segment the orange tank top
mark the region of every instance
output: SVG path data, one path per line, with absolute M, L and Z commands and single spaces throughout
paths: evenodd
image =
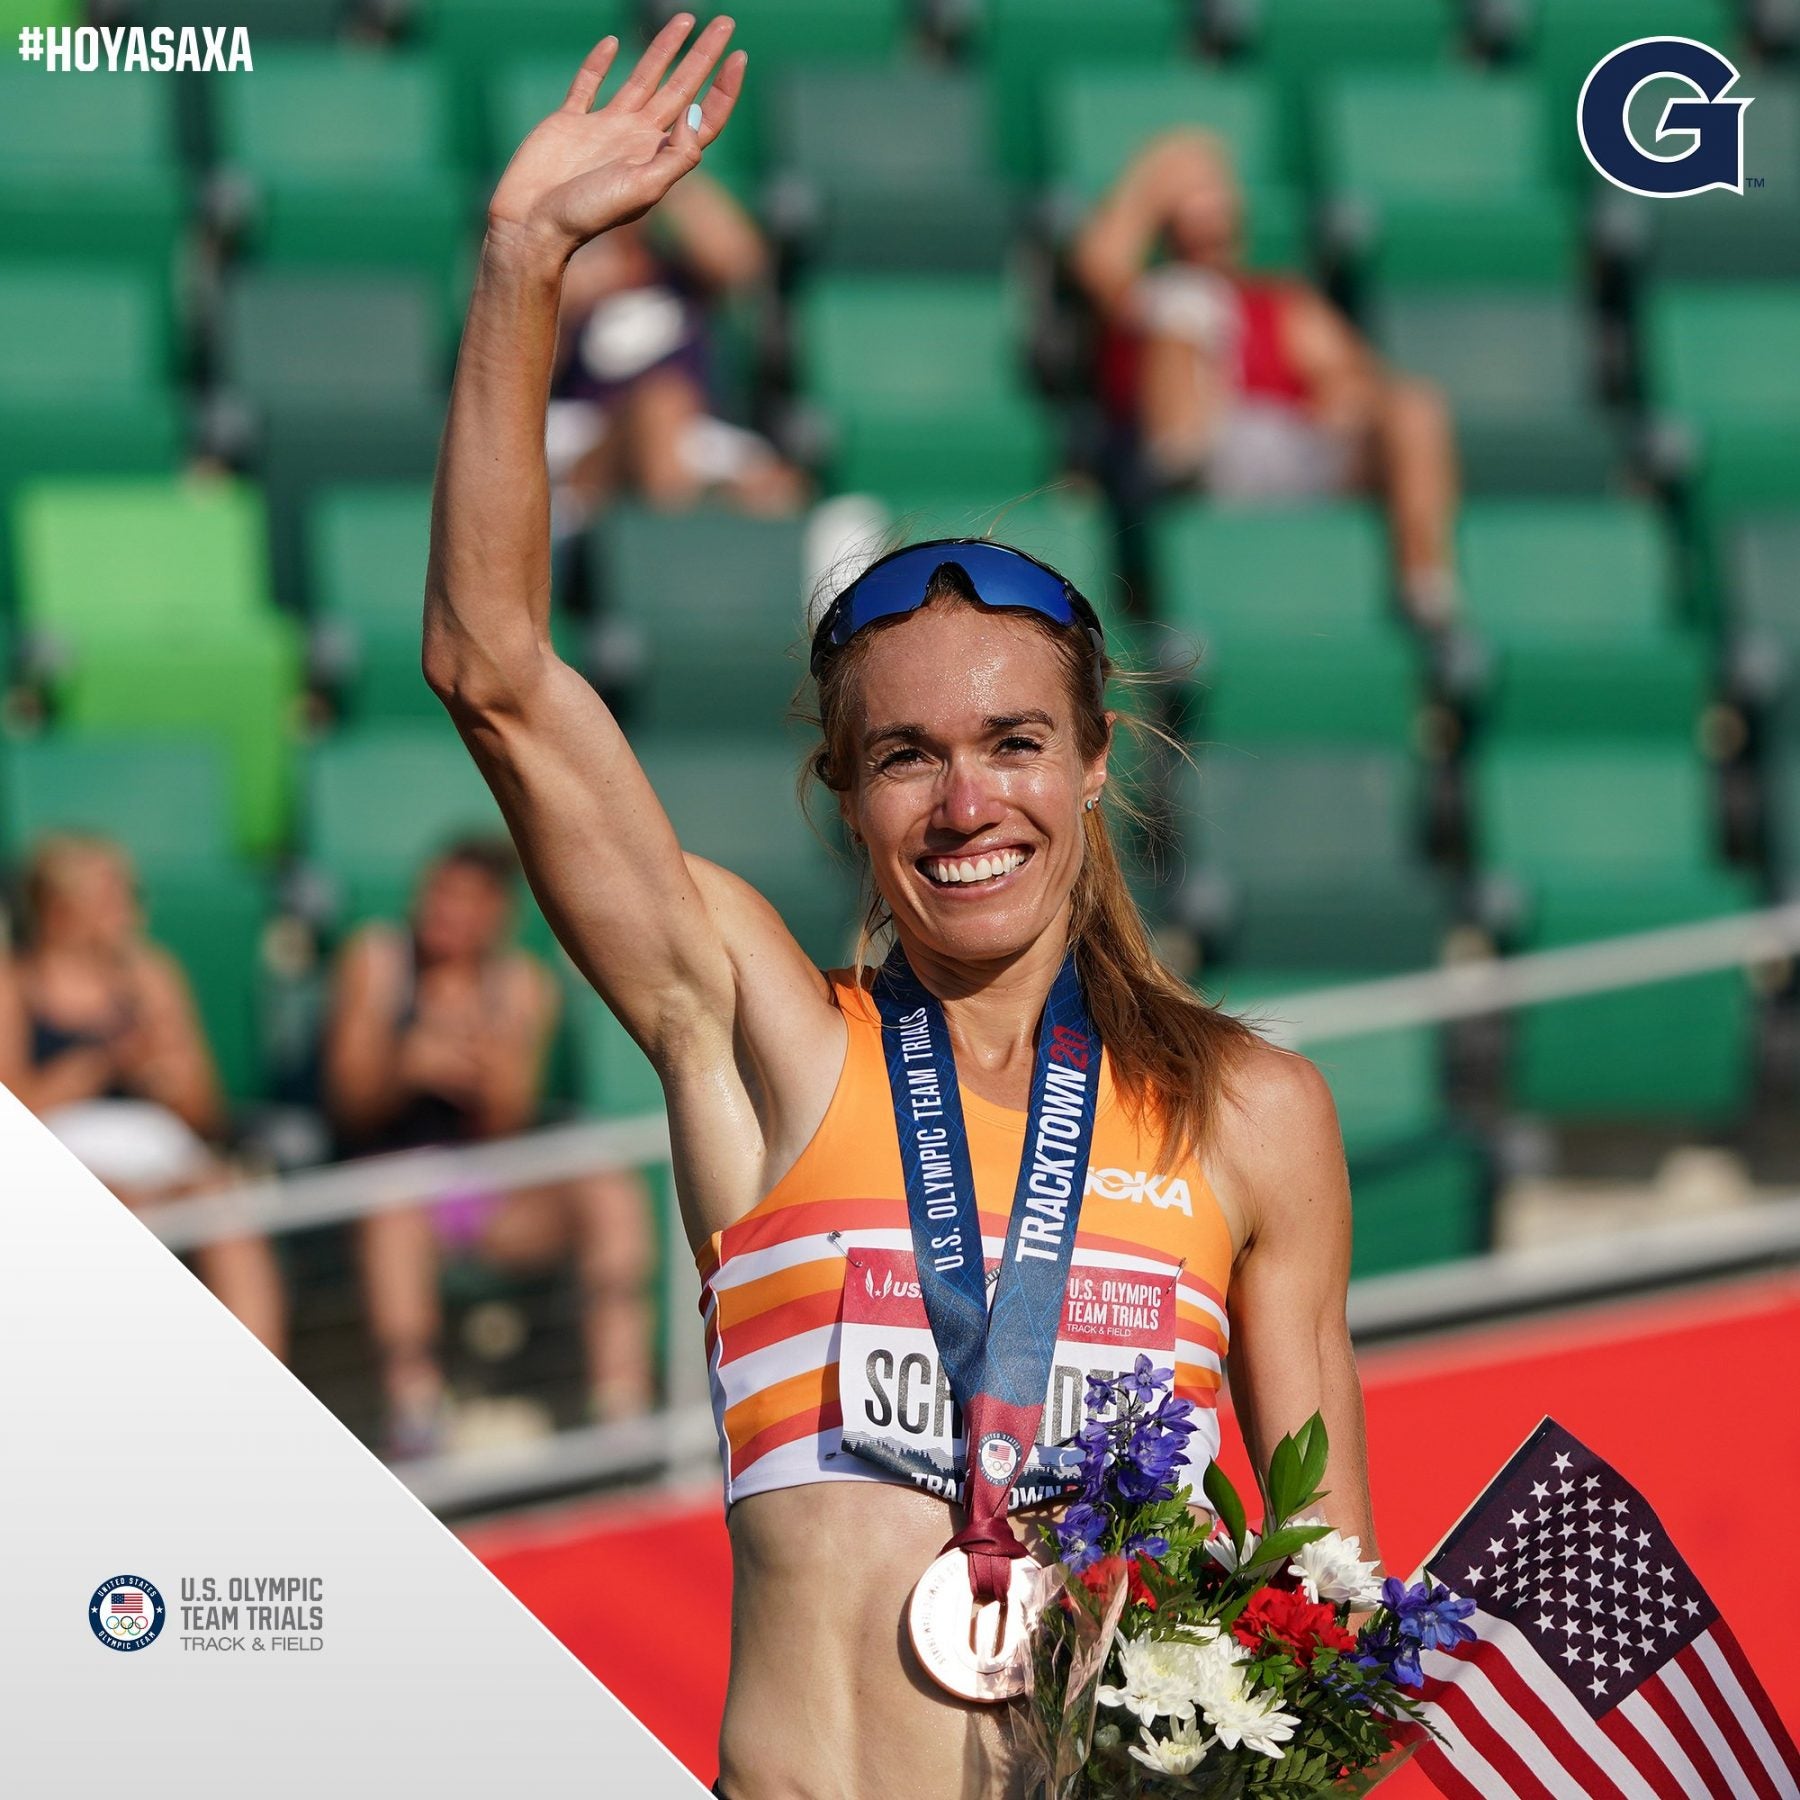
M 871 1264 L 912 1250 L 903 1176 L 877 1012 L 864 977 L 833 970 L 828 977 L 849 1028 L 845 1062 L 826 1115 L 793 1168 L 743 1218 L 713 1235 L 697 1254 L 712 1402 L 724 1465 L 726 1501 L 779 1488 L 833 1480 L 905 1480 L 845 1450 L 839 1372 L 846 1278 L 864 1251 Z M 1228 1331 L 1225 1303 L 1232 1253 L 1229 1227 L 1198 1164 L 1186 1158 L 1160 1170 L 1152 1121 L 1140 1132 L 1120 1102 L 1103 1052 L 1092 1150 L 1070 1274 L 1071 1291 L 1129 1295 L 1134 1282 L 1174 1282 L 1173 1364 L 1177 1394 L 1195 1403 L 1197 1424 L 1181 1479 L 1195 1488 L 1217 1447 L 1216 1401 Z M 965 1089 L 961 1095 L 989 1275 L 1002 1255 L 1025 1133 L 1026 1114 L 995 1106 Z M 1055 1442 L 1080 1424 L 1078 1381 L 1072 1391 L 1042 1432 Z

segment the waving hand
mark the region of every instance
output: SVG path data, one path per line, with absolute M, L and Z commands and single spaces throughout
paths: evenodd
M 490 229 L 522 231 L 550 242 L 565 254 L 606 230 L 641 216 L 700 161 L 702 149 L 718 136 L 740 93 L 747 56 L 738 50 L 726 58 L 693 123 L 689 110 L 731 37 L 735 22 L 726 15 L 713 18 L 670 74 L 670 66 L 695 23 L 694 15 L 680 12 L 657 33 L 618 92 L 597 112 L 589 109 L 619 50 L 617 37 L 604 37 L 581 63 L 563 104 L 529 134 L 512 158 L 489 203 Z

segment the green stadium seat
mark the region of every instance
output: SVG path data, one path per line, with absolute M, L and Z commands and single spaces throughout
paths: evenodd
M 1607 197 L 1614 232 L 1628 232 L 1627 242 L 1640 252 L 1646 276 L 1656 281 L 1792 280 L 1800 276 L 1800 193 L 1796 193 L 1795 172 L 1800 171 L 1800 85 L 1791 76 L 1778 81 L 1760 69 L 1750 83 L 1755 99 L 1743 116 L 1746 175 L 1765 178 L 1765 187 L 1747 186 L 1742 194 L 1718 191 L 1685 197 L 1676 205 L 1615 194 Z
M 436 400 L 444 390 L 446 329 L 427 286 L 398 275 L 356 276 L 347 274 L 245 271 L 230 282 L 223 300 L 216 348 L 223 375 L 232 388 L 260 403 L 338 410 Z
M 10 60 L 0 71 L 0 241 L 9 257 L 44 256 L 63 262 L 100 259 L 113 264 L 132 262 L 166 288 L 184 223 L 187 184 L 178 159 L 174 86 L 168 77 L 150 73 L 109 72 L 105 79 L 47 81 L 41 72 Z
M 1228 145 L 1246 203 L 1248 264 L 1261 268 L 1290 266 L 1305 260 L 1308 230 L 1306 207 L 1272 93 L 1258 76 L 1181 67 L 1101 67 L 1072 70 L 1047 85 L 1042 133 L 1065 227 L 1070 228 L 1100 200 L 1147 141 L 1171 129 L 1197 127 L 1214 133 Z
M 1009 187 L 994 174 L 984 89 L 973 74 L 902 67 L 878 70 L 796 70 L 780 78 L 772 113 L 771 163 L 777 175 L 778 211 L 804 243 L 808 257 L 824 268 L 873 270 L 999 270 L 1010 247 L 1014 206 Z
M 719 864 L 748 881 L 775 907 L 806 952 L 821 966 L 841 965 L 853 941 L 857 911 L 852 863 L 828 849 L 824 831 L 836 806 L 814 797 L 816 828 L 790 798 L 801 758 L 797 745 L 764 737 L 699 742 L 684 730 L 634 736 L 634 749 L 685 850 Z
M 1788 733 L 1777 741 L 1765 757 L 1763 770 L 1764 828 L 1771 877 L 1778 891 L 1786 899 L 1800 898 L 1800 734 Z
M 1372 745 L 1405 751 L 1414 741 L 1422 699 L 1420 654 L 1391 614 L 1384 534 L 1372 510 L 1352 504 L 1225 510 L 1183 501 L 1164 507 L 1151 528 L 1150 554 L 1156 597 L 1155 618 L 1194 640 L 1200 658 L 1190 678 L 1205 699 L 1198 730 L 1210 742 L 1292 748 L 1305 744 Z
M 1353 1159 L 1369 1151 L 1385 1150 L 1443 1129 L 1448 1122 L 1440 1030 L 1430 1025 L 1379 1030 L 1321 1042 L 1308 1052 L 1331 1086 L 1346 1152 Z M 1294 1017 L 1283 999 L 1367 979 L 1339 971 L 1303 970 L 1289 973 L 1235 968 L 1210 975 L 1202 985 L 1216 1002 L 1261 1029 L 1280 1026 Z
M 1470 504 L 1460 521 L 1460 562 L 1468 622 L 1496 654 L 1497 666 L 1482 711 L 1487 729 L 1508 736 L 1658 735 L 1686 745 L 1709 695 L 1709 655 L 1695 636 L 1678 626 L 1674 551 L 1659 515 L 1646 501 L 1487 501 Z
M 1749 1103 L 1754 1076 L 1755 1007 L 1745 970 L 1731 969 L 1524 1009 L 1517 1017 L 1508 1076 L 1513 1104 L 1547 1116 L 1694 1122 L 1718 1127 L 1741 1117 Z M 1748 882 L 1717 872 L 1704 881 L 1616 889 L 1552 888 L 1540 898 L 1524 948 L 1543 949 L 1726 915 L 1756 904 Z
M 1348 1159 L 1352 1196 L 1352 1274 L 1359 1278 L 1476 1254 L 1487 1248 L 1491 1229 L 1491 1171 L 1478 1139 L 1451 1119 L 1446 1105 L 1440 1031 L 1412 1026 L 1320 1042 L 1306 1048 L 1332 1089 Z M 1285 1016 L 1280 997 L 1336 985 L 1351 977 L 1302 971 L 1284 976 L 1248 970 L 1216 975 L 1207 985 L 1220 991 L 1220 1003 L 1256 1023 L 1277 1023 Z
M 837 487 L 884 491 L 917 486 L 924 478 L 944 489 L 1025 490 L 1049 475 L 1054 459 L 1048 415 L 1030 391 L 1025 371 L 1022 309 L 1002 282 L 971 276 L 892 278 L 832 276 L 814 280 L 796 302 L 804 391 L 830 415 L 838 436 L 830 461 Z
M 1693 457 L 1691 480 L 1705 579 L 1716 581 L 1721 539 L 1737 516 L 1800 503 L 1800 318 L 1800 294 L 1789 284 L 1666 284 L 1649 295 L 1642 336 L 1646 387 L 1655 410 L 1686 437 Z
M 594 989 L 571 969 L 565 982 L 567 1012 L 573 1051 L 574 1097 L 584 1112 L 602 1120 L 635 1117 L 662 1112 L 665 1103 L 660 1081 L 648 1058 Z
M 1186 46 L 1188 20 L 1178 0 L 985 0 L 974 19 L 973 49 L 990 82 L 1002 164 L 1012 176 L 1035 183 L 1047 170 L 1049 147 L 1043 140 L 1043 95 L 1064 73 L 1122 64 L 1144 70 L 1165 68 L 1180 58 Z
M 1217 644 L 1192 677 L 1200 698 L 1198 732 L 1203 739 L 1236 748 L 1263 748 L 1282 753 L 1305 746 L 1367 746 L 1407 752 L 1418 740 L 1424 698 L 1421 649 L 1405 632 L 1396 627 L 1378 633 L 1343 630 L 1310 638 L 1236 639 Z
M 805 669 L 797 653 L 804 615 L 803 526 L 799 519 L 751 519 L 722 508 L 672 514 L 635 506 L 609 508 L 592 530 L 590 548 L 596 603 L 606 622 L 599 637 L 599 678 L 625 692 L 624 715 L 633 731 L 776 736 Z
M 183 409 L 171 382 L 171 321 L 165 284 L 135 268 L 95 268 L 0 261 L 0 522 L 11 512 L 6 502 L 20 480 L 52 474 L 167 472 L 177 467 L 187 436 Z M 12 555 L 0 553 L 0 565 L 10 570 Z M 4 600 L 5 576 L 0 574 L 0 600 Z
M 55 830 L 102 835 L 125 846 L 143 875 L 204 876 L 228 867 L 234 855 L 226 760 L 217 745 L 204 739 L 70 737 L 56 734 L 0 741 L 0 842 L 7 861 L 21 862 L 36 839 Z
M 533 58 L 560 71 L 552 99 L 537 110 L 531 125 L 560 103 L 584 57 L 606 34 L 618 35 L 622 43 L 605 90 L 609 95 L 633 64 L 641 34 L 634 28 L 637 10 L 632 0 L 429 0 L 417 13 L 417 34 L 422 46 L 440 62 L 449 77 L 451 104 L 458 149 L 473 163 L 492 156 L 493 144 L 481 142 L 482 99 L 495 71 L 513 59 Z M 520 131 L 504 149 L 503 161 L 524 134 Z
M 258 1098 L 267 1090 L 261 1021 L 262 943 L 272 910 L 266 883 L 255 873 L 242 867 L 226 867 L 197 878 L 186 874 L 148 876 L 143 885 L 148 935 L 176 957 L 190 985 L 227 1095 L 238 1102 Z
M 1238 965 L 1269 968 L 1398 970 L 1435 963 L 1453 915 L 1449 891 L 1422 853 L 1424 822 L 1423 772 L 1412 758 L 1391 750 L 1309 746 L 1298 750 L 1208 751 L 1197 770 L 1180 770 L 1173 823 L 1187 885 L 1177 904 L 1186 921 Z
M 1544 285 L 1572 280 L 1577 270 L 1578 234 L 1574 210 L 1556 185 L 1539 100 L 1530 80 L 1508 74 L 1464 72 L 1394 72 L 1343 76 L 1324 88 L 1316 104 L 1319 168 L 1326 173 L 1335 233 L 1376 284 L 1510 283 Z
M 1389 68 L 1445 62 L 1457 51 L 1461 9 L 1451 0 L 1361 0 L 1352 10 L 1333 0 L 1259 0 L 1251 9 L 1246 53 L 1285 82 L 1298 83 L 1345 68 Z
M 351 47 L 280 46 L 259 57 L 254 81 L 220 82 L 214 96 L 219 159 L 229 176 L 249 186 L 252 249 L 272 265 L 417 268 L 448 282 L 472 226 L 464 177 L 453 161 L 449 103 L 435 60 L 416 54 Z
M 1784 283 L 1667 285 L 1652 294 L 1646 324 L 1646 373 L 1653 397 L 1667 412 L 1704 433 L 1783 425 L 1792 419 L 1800 399 L 1800 293 Z
M 424 483 L 330 488 L 319 495 L 307 514 L 308 588 L 315 628 L 315 656 L 328 672 L 349 713 L 360 719 L 440 716 L 441 706 L 424 681 L 420 666 L 423 595 L 429 542 L 431 491 Z
M 1379 631 L 1392 619 L 1385 534 L 1377 514 L 1368 507 L 1346 503 L 1225 509 L 1198 500 L 1164 504 L 1152 523 L 1149 546 L 1154 618 L 1207 640 L 1234 641 L 1246 637 L 1334 637 Z
M 1352 1169 L 1352 1277 L 1361 1279 L 1479 1255 L 1491 1248 L 1495 1180 L 1489 1159 L 1478 1140 L 1466 1131 L 1454 1128 L 1430 1138 L 1359 1157 Z
M 79 662 L 56 685 L 59 724 L 64 731 L 114 736 L 125 734 L 205 735 L 225 750 L 230 766 L 234 828 L 239 847 L 248 854 L 268 857 L 285 845 L 290 822 L 293 742 L 302 683 L 302 655 L 299 634 L 288 617 L 273 615 L 116 630 L 111 638 L 84 644 Z
M 1574 126 L 1578 96 L 1589 72 L 1605 55 L 1622 45 L 1650 36 L 1683 36 L 1699 40 L 1732 57 L 1740 32 L 1738 10 L 1730 0 L 1534 0 L 1518 13 L 1524 25 L 1517 47 L 1537 73 L 1545 117 L 1567 178 L 1584 186 L 1603 183 L 1584 158 Z M 1634 112 L 1634 126 L 1643 142 L 1653 142 L 1654 121 Z M 1657 94 L 1646 88 L 1647 110 L 1661 110 Z
M 319 487 L 357 482 L 430 479 L 444 423 L 445 319 L 425 283 L 398 275 L 370 277 L 263 270 L 244 272 L 228 285 L 216 342 L 220 376 L 227 392 L 250 411 L 256 427 L 255 465 L 268 491 L 277 596 L 296 608 L 303 597 L 305 511 Z
M 1396 370 L 1434 382 L 1445 394 L 1454 420 L 1463 482 L 1473 494 L 1595 494 L 1617 483 L 1624 456 L 1620 427 L 1599 403 L 1596 356 L 1586 312 L 1574 291 L 1410 289 L 1377 295 L 1370 324 L 1374 341 Z
M 373 917 L 399 917 L 406 911 L 419 872 L 430 857 L 459 835 L 497 835 L 505 830 L 499 810 L 469 754 L 446 718 L 433 727 L 421 722 L 344 728 L 311 748 L 306 756 L 301 841 L 307 858 L 332 889 L 340 919 L 345 925 Z
M 904 50 L 911 30 L 912 10 L 906 0 L 873 0 L 849 8 L 834 0 L 745 0 L 731 12 L 738 26 L 732 45 L 746 49 L 753 62 L 772 69 L 803 63 L 861 64 L 893 64 Z M 661 13 L 676 10 L 671 0 L 657 0 Z
M 1473 836 L 1479 866 L 1531 887 L 1608 887 L 1621 891 L 1659 881 L 1711 876 L 1720 865 L 1711 771 L 1691 744 L 1555 740 L 1540 738 L 1486 743 L 1472 756 Z
M 249 622 L 266 613 L 270 603 L 267 528 L 261 495 L 248 483 L 213 477 L 175 481 L 137 479 L 40 482 L 22 490 L 13 509 L 20 616 L 53 659 L 75 661 L 126 633 L 142 636 L 171 627 L 207 628 Z
M 1782 742 L 1800 742 L 1800 609 L 1800 512 L 1753 515 L 1737 524 L 1729 545 L 1731 656 L 1735 686 L 1761 712 Z
M 329 38 L 349 23 L 355 10 L 352 0 L 246 0 L 240 5 L 233 0 L 133 0 L 131 20 L 146 25 L 231 27 L 241 25 L 248 29 L 260 74 L 264 40 L 313 40 Z

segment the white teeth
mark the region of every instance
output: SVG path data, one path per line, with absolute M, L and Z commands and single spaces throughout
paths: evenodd
M 934 881 L 943 884 L 963 884 L 990 880 L 1011 872 L 1026 860 L 1026 853 L 1019 850 L 1009 850 L 976 859 L 932 860 L 926 864 L 927 872 Z

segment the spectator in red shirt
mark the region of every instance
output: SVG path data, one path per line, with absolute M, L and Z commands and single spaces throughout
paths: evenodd
M 1209 132 L 1187 129 L 1157 136 L 1132 162 L 1077 236 L 1071 254 L 1073 271 L 1104 324 L 1100 382 L 1113 413 L 1134 423 L 1150 474 L 1164 487 L 1197 483 L 1224 503 L 1282 501 L 1375 489 L 1386 502 L 1398 582 L 1409 610 L 1423 623 L 1441 622 L 1454 608 L 1453 534 L 1458 485 L 1453 429 L 1443 398 L 1434 385 L 1388 370 L 1328 299 L 1301 279 L 1245 272 L 1241 264 L 1246 207 L 1224 146 Z

